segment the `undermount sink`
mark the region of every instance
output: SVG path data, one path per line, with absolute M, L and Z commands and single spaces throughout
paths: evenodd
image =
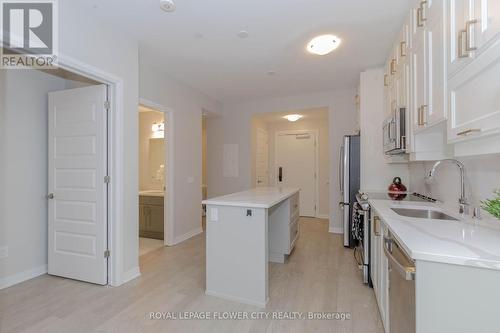
M 430 219 L 444 220 L 455 221 L 459 220 L 440 211 L 425 209 L 420 209 L 400 208 L 391 208 L 395 213 L 401 216 L 409 217 L 413 218 Z

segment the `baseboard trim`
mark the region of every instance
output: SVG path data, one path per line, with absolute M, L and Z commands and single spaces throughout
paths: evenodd
M 48 269 L 47 265 L 43 265 L 38 267 L 18 273 L 8 276 L 0 278 L 0 290 L 10 287 L 23 282 L 37 277 L 47 273 Z
M 205 294 L 208 296 L 212 296 L 232 301 L 251 305 L 256 306 L 261 308 L 265 308 L 269 300 L 269 298 L 267 298 L 265 302 L 261 302 L 233 296 L 227 295 L 220 293 L 207 290 L 206 289 Z
M 176 245 L 189 239 L 197 235 L 202 233 L 203 231 L 202 227 L 200 227 L 195 229 L 194 229 L 182 235 L 178 236 L 174 238 L 174 244 L 172 245 Z
M 329 229 L 329 233 L 338 234 L 343 234 L 344 232 L 343 233 L 343 228 L 341 227 L 330 227 Z
M 136 267 L 128 271 L 123 273 L 123 276 L 121 284 L 124 284 L 134 279 L 138 278 L 141 274 L 139 266 Z

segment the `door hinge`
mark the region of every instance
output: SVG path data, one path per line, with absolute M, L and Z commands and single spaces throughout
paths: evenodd
M 110 250 L 105 250 L 104 253 L 104 258 L 109 258 L 110 256 Z
M 110 109 L 110 103 L 109 101 L 105 101 L 104 104 L 104 106 L 105 110 L 109 111 Z
M 104 183 L 110 183 L 111 181 L 111 177 L 108 175 L 104 177 Z

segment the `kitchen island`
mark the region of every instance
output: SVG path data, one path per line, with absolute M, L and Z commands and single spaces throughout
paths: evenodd
M 283 263 L 291 252 L 299 235 L 299 188 L 262 187 L 202 201 L 207 207 L 206 240 L 206 294 L 232 300 L 243 303 L 264 307 L 268 300 L 268 261 Z

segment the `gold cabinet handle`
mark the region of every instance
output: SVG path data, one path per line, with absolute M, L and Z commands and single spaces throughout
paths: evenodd
M 457 133 L 457 136 L 467 136 L 467 135 L 472 133 L 481 132 L 481 129 L 469 129 L 465 130 L 461 132 Z
M 467 58 L 469 57 L 469 53 L 465 52 L 464 41 L 465 40 L 467 39 L 467 36 L 464 40 L 464 35 L 467 35 L 467 31 L 466 30 L 462 30 L 459 32 L 458 43 L 458 57 L 461 58 Z
M 406 42 L 404 41 L 403 40 L 400 44 L 400 56 L 402 57 L 406 57 Z
M 388 75 L 386 74 L 384 74 L 384 86 L 387 87 L 389 86 L 388 79 Z
M 426 105 L 422 105 L 421 109 L 422 117 L 422 126 L 426 125 L 427 124 L 426 117 L 427 119 L 426 114 L 425 112 L 428 106 Z
M 473 51 L 477 50 L 477 46 L 474 45 L 474 39 L 471 33 L 471 29 L 474 25 L 478 23 L 478 20 L 474 19 L 473 20 L 467 21 L 466 24 L 466 30 L 465 28 L 466 35 L 465 33 L 466 39 L 465 45 L 466 47 L 466 51 Z
M 420 2 L 420 10 L 421 22 L 423 22 L 427 21 L 427 18 L 425 6 L 427 5 L 427 1 L 425 0 Z
M 422 105 L 418 110 L 418 124 L 419 126 L 423 126 L 426 125 L 425 116 L 425 110 L 427 107 L 427 105 Z
M 378 216 L 374 216 L 373 221 L 374 219 L 374 233 L 377 237 L 381 235 L 380 232 L 380 218 Z
M 396 59 L 392 59 L 391 64 L 391 73 L 393 76 L 396 72 Z
M 416 12 L 417 18 L 416 17 L 417 23 L 417 27 L 423 27 L 424 25 L 423 21 L 422 20 L 422 9 L 423 8 L 419 7 Z

